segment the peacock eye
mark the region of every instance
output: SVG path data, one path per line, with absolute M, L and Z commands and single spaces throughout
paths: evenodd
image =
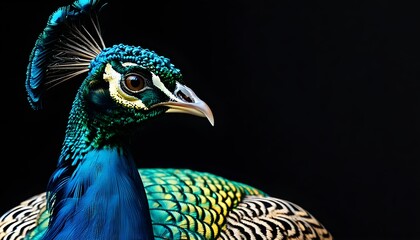
M 145 83 L 146 79 L 141 75 L 140 74 L 132 73 L 133 74 L 126 75 L 123 82 L 126 89 L 132 92 L 138 92 L 144 89 L 146 85 Z

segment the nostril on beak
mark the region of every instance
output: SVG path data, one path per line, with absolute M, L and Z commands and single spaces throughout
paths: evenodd
M 176 93 L 176 96 L 180 99 L 185 102 L 193 103 L 194 102 L 193 99 L 188 96 L 186 92 L 185 94 L 182 90 L 178 90 Z

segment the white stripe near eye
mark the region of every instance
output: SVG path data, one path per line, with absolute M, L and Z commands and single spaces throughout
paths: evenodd
M 166 87 L 162 82 L 159 77 L 152 72 L 151 71 L 152 75 L 152 83 L 170 98 L 170 100 L 177 101 L 178 101 L 176 96 L 170 91 L 166 88 Z
M 155 86 L 168 96 L 171 100 L 176 101 L 178 101 L 176 96 L 170 91 L 165 86 L 160 79 L 160 77 L 156 75 L 152 72 L 151 71 L 152 77 L 152 82 L 154 86 Z M 139 65 L 131 62 L 125 62 L 121 64 L 124 66 L 131 66 L 135 65 L 137 66 Z

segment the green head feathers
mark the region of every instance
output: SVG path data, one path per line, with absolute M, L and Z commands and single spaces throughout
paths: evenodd
M 123 44 L 119 44 L 103 50 L 96 58 L 92 60 L 90 67 L 93 72 L 95 72 L 95 69 L 107 62 L 113 61 L 126 62 L 130 62 L 136 64 L 141 67 L 150 71 L 159 76 L 164 82 L 169 84 L 174 85 L 175 81 L 181 81 L 182 77 L 181 73 L 179 69 L 175 68 L 168 58 L 160 56 L 153 51 L 139 47 L 135 46 L 128 46 Z

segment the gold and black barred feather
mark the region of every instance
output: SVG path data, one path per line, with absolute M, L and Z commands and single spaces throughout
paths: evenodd
M 330 234 L 319 221 L 312 216 L 308 211 L 293 203 L 279 198 L 255 196 L 246 196 L 240 204 L 232 210 L 229 214 L 227 223 L 224 228 L 219 239 L 247 239 L 251 240 L 262 239 L 276 239 L 299 240 L 310 240 L 333 239 Z
M 46 209 L 46 193 L 41 193 L 30 198 L 22 202 L 18 205 L 10 210 L 0 217 L 0 239 L 5 240 L 20 240 L 25 239 L 29 232 L 47 222 L 42 216 Z
M 270 197 L 258 190 L 245 184 L 232 181 L 212 174 L 183 169 L 140 169 L 139 172 L 142 178 L 148 198 L 155 239 L 215 239 L 219 240 L 238 239 L 245 239 L 249 240 L 258 239 L 319 240 L 333 239 L 329 232 L 307 211 L 295 204 L 281 199 Z M 13 240 L 24 239 L 27 235 L 34 239 L 41 236 L 47 227 L 49 215 L 45 208 L 46 202 L 45 193 L 41 193 L 23 202 L 3 215 L 0 219 L 0 240 Z

